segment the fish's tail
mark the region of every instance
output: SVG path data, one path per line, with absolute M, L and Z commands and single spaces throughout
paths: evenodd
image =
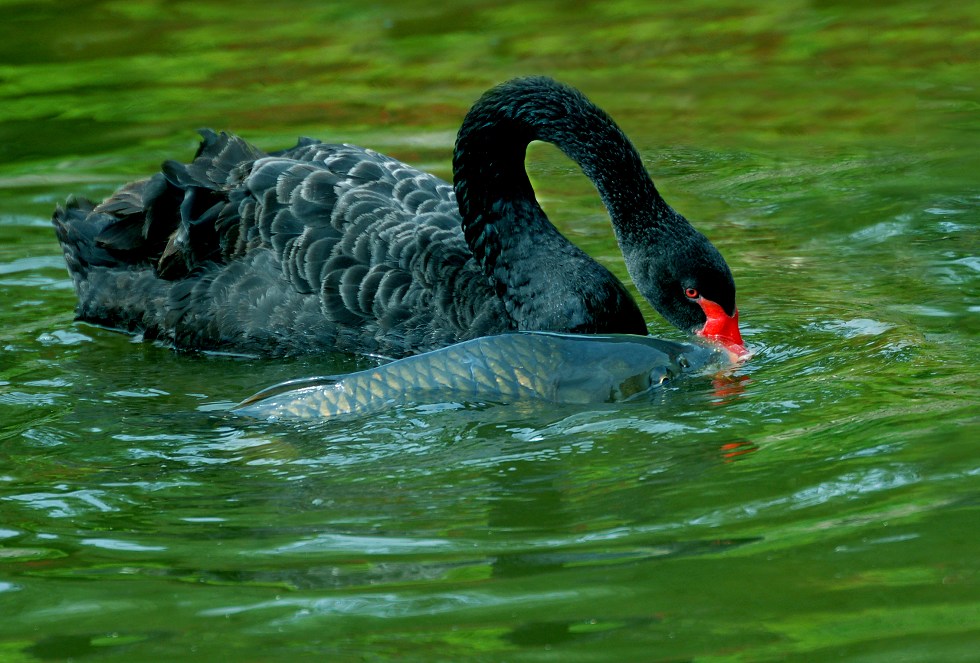
M 407 391 L 397 376 L 385 376 L 384 367 L 337 377 L 319 377 L 294 380 L 269 387 L 246 399 L 232 410 L 236 414 L 267 420 L 284 419 L 328 419 L 339 416 L 352 415 L 360 416 L 381 411 L 390 406 L 407 402 Z

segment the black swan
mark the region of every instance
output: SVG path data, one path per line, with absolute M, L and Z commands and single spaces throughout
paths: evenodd
M 404 356 L 487 335 L 513 330 L 647 334 L 645 320 L 621 281 L 558 233 L 537 203 L 522 161 L 532 140 L 552 142 L 577 163 L 596 186 L 608 210 L 631 277 L 641 293 L 671 324 L 741 351 L 733 276 L 718 250 L 660 197 L 636 150 L 612 119 L 575 89 L 541 76 L 512 80 L 486 92 L 466 115 L 457 137 L 453 161 L 454 187 L 427 173 L 365 148 L 301 139 L 294 148 L 266 154 L 237 136 L 204 130 L 201 146 L 190 165 L 168 160 L 157 175 L 124 186 L 99 205 L 72 197 L 52 217 L 79 300 L 78 319 L 169 341 L 175 348 L 277 354 L 335 351 Z
M 475 339 L 344 376 L 294 380 L 263 390 L 235 408 L 237 414 L 264 419 L 324 419 L 347 415 L 360 416 L 376 413 L 394 406 L 455 401 L 492 401 L 504 403 L 535 400 L 556 403 L 600 403 L 633 399 L 685 373 L 726 366 L 728 355 L 719 347 L 700 346 L 635 335 L 581 335 L 544 332 L 517 332 Z

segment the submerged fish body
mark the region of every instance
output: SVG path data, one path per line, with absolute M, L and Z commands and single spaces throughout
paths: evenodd
M 680 374 L 727 363 L 726 355 L 721 349 L 632 335 L 584 335 L 541 332 L 516 332 L 472 340 L 340 377 L 302 379 L 271 387 L 246 400 L 234 410 L 238 414 L 265 419 L 320 419 L 346 415 L 366 415 L 399 405 L 460 400 L 507 402 L 538 400 L 560 403 L 598 403 L 624 400 L 659 385 Z

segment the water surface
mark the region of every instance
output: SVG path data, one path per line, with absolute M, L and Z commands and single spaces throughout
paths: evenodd
M 881 3 L 687 2 L 653 8 L 634 2 L 421 3 L 29 2 L 1 1 L 0 55 L 0 656 L 5 660 L 559 660 L 563 661 L 974 660 L 980 645 L 977 456 L 980 168 L 976 76 L 980 14 L 971 3 Z M 123 182 L 152 172 L 167 157 L 193 155 L 197 126 L 234 130 L 267 149 L 285 147 L 301 134 L 371 146 L 448 178 L 452 141 L 464 112 L 484 89 L 513 75 L 546 73 L 580 87 L 615 117 L 634 140 L 663 194 L 723 250 L 737 278 L 743 334 L 757 356 L 730 375 L 679 382 L 654 400 L 586 408 L 465 404 L 399 408 L 372 418 L 313 426 L 269 425 L 228 416 L 227 407 L 265 385 L 303 375 L 358 370 L 370 359 L 330 356 L 282 361 L 186 354 L 72 321 L 74 297 L 48 217 L 70 192 L 101 199 Z M 623 278 L 627 276 L 597 195 L 577 169 L 550 146 L 533 145 L 528 162 L 543 205 L 563 231 Z M 680 337 L 643 304 L 654 334 Z

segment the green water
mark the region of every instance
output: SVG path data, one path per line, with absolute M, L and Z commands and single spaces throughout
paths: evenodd
M 0 660 L 663 661 L 975 661 L 980 650 L 980 464 L 977 453 L 980 169 L 980 7 L 975 3 L 853 2 L 412 2 L 0 2 L 0 635 Z M 265 148 L 285 147 L 301 134 L 371 146 L 448 177 L 453 136 L 468 105 L 486 88 L 511 76 L 543 72 L 578 86 L 614 116 L 636 143 L 666 198 L 714 240 L 736 273 L 744 337 L 757 356 L 727 377 L 679 383 L 657 401 L 586 408 L 461 404 L 397 409 L 375 418 L 311 427 L 273 426 L 235 419 L 224 409 L 260 388 L 291 377 L 355 370 L 366 360 L 337 357 L 283 361 L 185 355 L 72 321 L 74 297 L 48 217 L 69 192 L 100 198 L 173 156 L 192 156 L 197 126 L 236 130 Z M 567 235 L 626 278 L 598 196 L 577 169 L 549 146 L 534 146 L 528 160 L 543 205 Z M 679 337 L 646 307 L 654 333 Z

